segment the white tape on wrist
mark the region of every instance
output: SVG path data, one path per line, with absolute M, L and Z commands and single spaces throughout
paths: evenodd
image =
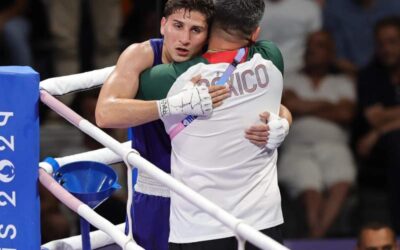
M 206 86 L 194 86 L 183 89 L 183 91 L 175 95 L 159 101 L 157 101 L 157 104 L 160 118 L 172 115 L 184 115 L 205 116 L 209 116 L 212 111 L 212 100 L 210 95 Z
M 289 127 L 290 127 L 288 122 L 285 118 L 281 118 L 278 116 L 271 114 L 271 116 L 268 122 L 269 131 L 269 135 L 268 140 L 266 146 L 268 149 L 273 150 L 277 148 L 282 144 L 286 137 L 289 131 Z
M 160 100 L 156 102 L 157 104 L 159 116 L 161 118 L 168 116 L 170 113 L 169 104 L 168 99 L 164 99 Z

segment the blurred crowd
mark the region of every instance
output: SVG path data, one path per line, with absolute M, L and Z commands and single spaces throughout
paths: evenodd
M 261 38 L 275 42 L 282 51 L 285 65 L 283 104 L 289 108 L 295 118 L 289 134 L 280 150 L 278 168 L 283 200 L 285 238 L 355 237 L 360 226 L 373 221 L 388 224 L 400 233 L 400 0 L 267 0 L 267 8 L 261 26 Z M 0 65 L 29 65 L 39 72 L 42 78 L 71 74 L 114 65 L 120 52 L 131 44 L 159 36 L 159 26 L 165 1 L 161 0 L 0 0 Z M 41 149 L 42 156 L 60 156 L 99 148 L 99 145 L 67 125 L 55 122 L 47 110 L 43 108 L 42 122 Z M 68 213 L 44 189 L 42 199 L 43 242 L 71 235 L 76 232 L 76 219 L 66 220 L 64 214 Z M 79 113 L 92 120 L 98 91 L 88 93 L 69 96 L 64 99 Z M 108 206 L 104 206 L 104 215 L 116 223 L 124 222 L 125 194 L 118 194 Z M 126 138 L 124 131 L 110 130 L 110 134 L 122 141 Z M 115 211 L 122 211 L 117 216 Z

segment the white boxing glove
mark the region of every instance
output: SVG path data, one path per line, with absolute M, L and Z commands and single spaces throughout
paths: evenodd
M 269 134 L 268 140 L 266 146 L 268 149 L 273 150 L 279 147 L 285 139 L 287 135 L 289 132 L 289 122 L 284 118 L 282 118 L 274 114 L 270 113 L 270 116 L 268 120 Z
M 205 116 L 209 116 L 212 112 L 212 99 L 210 95 L 206 86 L 195 86 L 191 85 L 191 86 L 185 88 L 179 93 L 173 96 L 157 101 L 157 104 L 160 118 L 172 115 L 182 115 Z

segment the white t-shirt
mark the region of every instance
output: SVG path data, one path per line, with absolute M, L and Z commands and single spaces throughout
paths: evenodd
M 245 129 L 260 121 L 259 114 L 267 110 L 277 114 L 280 107 L 283 84 L 281 72 L 275 67 L 271 61 L 263 59 L 259 54 L 255 54 L 252 60 L 239 65 L 228 83 L 232 85 L 232 96 L 224 101 L 223 105 L 215 109 L 210 118 L 198 118 L 183 130 L 172 140 L 171 173 L 175 178 L 218 205 L 236 217 L 243 220 L 257 229 L 269 228 L 283 223 L 280 194 L 277 183 L 277 150 L 270 152 L 251 143 L 244 136 Z M 209 240 L 234 236 L 233 232 L 227 228 L 218 221 L 175 193 L 171 191 L 170 242 L 179 243 L 185 243 Z M 201 63 L 192 67 L 177 79 L 169 92 L 169 96 L 177 94 L 194 75 L 201 74 L 203 82 L 211 82 L 226 70 L 228 63 L 208 65 Z M 164 122 L 167 132 L 178 122 L 182 120 L 185 116 L 165 118 Z
M 311 81 L 307 76 L 300 74 L 285 77 L 285 90 L 290 90 L 297 94 L 301 98 L 307 100 L 321 100 L 336 103 L 343 99 L 351 101 L 355 101 L 356 97 L 354 83 L 347 77 L 343 75 L 330 75 L 324 78 L 317 89 L 314 87 Z M 292 144 L 310 144 L 316 142 L 333 142 L 348 143 L 348 136 L 347 131 L 337 124 L 328 120 L 310 116 L 304 116 L 294 120 L 291 127 L 291 131 L 285 140 L 284 146 L 289 146 Z

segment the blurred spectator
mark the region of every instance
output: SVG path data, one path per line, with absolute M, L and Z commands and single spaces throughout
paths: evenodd
M 320 7 L 313 1 L 307 0 L 268 0 L 266 3 L 266 10 L 260 25 L 261 31 L 259 39 L 261 40 L 266 39 L 275 42 L 282 52 L 285 64 L 285 74 L 290 73 L 297 73 L 303 66 L 303 57 L 306 38 L 308 34 L 321 28 L 322 22 L 322 16 Z
M 54 44 L 54 60 L 56 75 L 62 75 L 73 74 L 80 71 L 79 56 L 79 40 L 82 6 L 86 1 L 76 0 L 48 0 L 48 7 L 50 26 Z M 121 0 L 89 0 L 89 13 L 94 35 L 94 49 L 93 53 L 94 61 L 94 67 L 99 68 L 115 65 L 119 54 L 119 34 L 122 18 L 122 11 Z
M 287 187 L 290 194 L 294 197 L 299 197 L 306 208 L 306 216 L 310 237 L 324 237 L 340 211 L 355 177 L 355 167 L 352 154 L 348 145 L 348 135 L 345 129 L 352 119 L 355 102 L 355 94 L 354 85 L 348 77 L 338 73 L 334 65 L 335 59 L 334 42 L 330 34 L 324 31 L 319 31 L 310 34 L 307 41 L 305 55 L 305 66 L 301 73 L 286 78 L 283 102 L 291 111 L 294 117 L 290 132 L 284 143 L 278 170 L 279 180 Z
M 0 31 L 1 37 L 7 52 L 7 56 L 9 57 L 9 63 L 16 65 L 25 65 L 32 66 L 32 54 L 30 44 L 30 25 L 24 15 L 27 4 L 27 0 L 0 0 Z
M 384 224 L 376 223 L 371 223 L 362 227 L 359 233 L 357 241 L 357 246 L 356 250 L 397 250 L 398 246 L 396 240 L 396 235 L 393 229 L 389 226 Z
M 358 93 L 359 103 L 358 112 L 355 129 L 356 133 L 357 151 L 361 158 L 362 162 L 360 171 L 363 172 L 369 169 L 378 168 L 387 174 L 387 182 L 390 189 L 395 229 L 400 229 L 400 180 L 400 96 L 400 17 L 391 17 L 380 20 L 376 25 L 374 33 L 376 49 L 376 55 L 369 65 L 360 71 L 358 82 Z M 377 176 L 370 176 L 371 179 L 360 179 L 366 183 L 373 183 L 379 180 Z
M 327 0 L 324 9 L 324 27 L 333 34 L 336 43 L 338 56 L 338 64 L 342 70 L 350 74 L 354 74 L 359 68 L 364 66 L 370 61 L 373 54 L 373 27 L 378 20 L 386 16 L 393 15 L 400 15 L 400 0 Z

